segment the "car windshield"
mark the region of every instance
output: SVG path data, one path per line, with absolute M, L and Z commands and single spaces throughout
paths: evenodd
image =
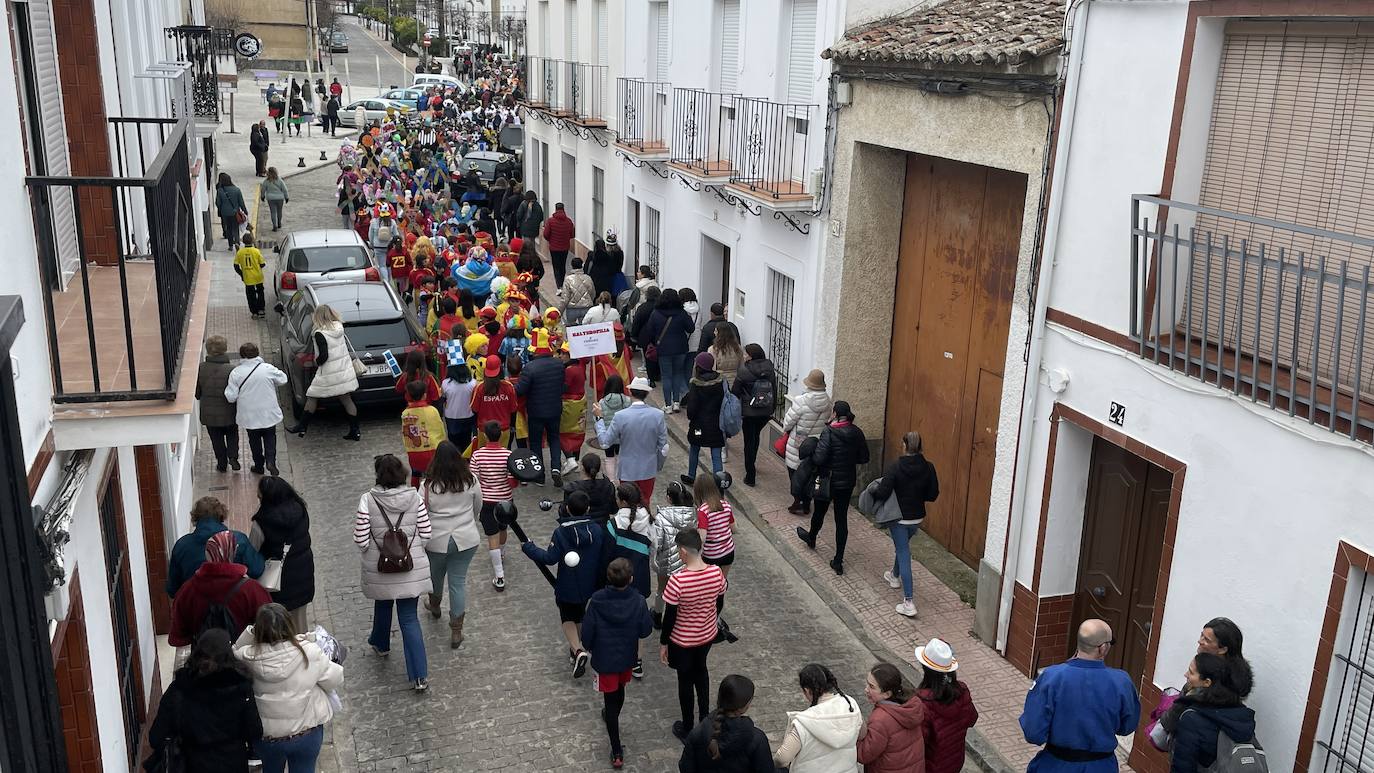
M 288 253 L 287 270 L 295 272 L 323 272 L 333 270 L 363 269 L 368 265 L 367 256 L 363 249 L 355 245 L 340 245 L 302 248 L 294 248 Z
M 478 167 L 479 174 L 485 179 L 489 180 L 494 179 L 497 164 L 496 160 L 477 158 L 466 159 L 465 167 L 469 164 L 475 163 Z
M 355 350 L 362 350 L 374 348 L 402 348 L 414 343 L 410 330 L 402 318 L 362 323 L 350 323 L 345 326 L 348 338 Z

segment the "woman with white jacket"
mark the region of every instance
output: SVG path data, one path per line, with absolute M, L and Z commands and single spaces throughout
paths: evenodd
M 466 604 L 466 577 L 480 541 L 477 522 L 483 501 L 481 488 L 458 447 L 446 439 L 438 445 L 422 486 L 423 497 L 431 521 L 431 538 L 427 548 L 432 586 L 425 603 L 427 610 L 436 621 L 442 616 L 442 602 L 446 578 L 450 599 L 450 645 L 454 650 L 462 644 Z
M 425 548 L 431 537 L 431 524 L 425 502 L 420 492 L 408 485 L 409 476 L 404 465 L 394 455 L 386 454 L 376 458 L 374 465 L 376 484 L 360 497 L 354 527 L 353 540 L 361 552 L 362 587 L 365 597 L 374 600 L 373 628 L 368 640 L 374 653 L 381 657 L 389 656 L 392 612 L 394 606 L 401 633 L 408 680 L 416 691 L 427 691 L 427 660 L 422 633 L 417 616 L 419 597 L 432 590 L 428 556 Z M 401 531 L 409 546 L 410 568 L 405 571 L 383 571 L 380 546 L 393 526 Z
M 333 711 L 329 695 L 343 685 L 343 668 L 332 661 L 314 641 L 313 636 L 297 634 L 284 607 L 275 602 L 260 607 L 253 624 L 246 627 L 234 645 L 234 656 L 245 664 L 253 680 L 253 690 L 262 726 L 262 737 L 255 745 L 255 753 L 262 760 L 264 773 L 282 773 L 289 767 L 291 773 L 313 772 L 323 742 L 323 725 L 331 719 Z
M 601 292 L 596 299 L 596 304 L 589 309 L 582 320 L 582 324 L 605 323 L 612 323 L 621 321 L 619 311 L 615 308 L 611 294 L 607 292 Z
M 774 764 L 793 773 L 859 773 L 856 744 L 863 722 L 863 716 L 856 701 L 845 694 L 840 689 L 832 672 L 825 666 L 813 663 L 805 666 L 798 674 L 802 694 L 810 703 L 809 708 L 799 712 L 788 712 L 789 724 L 782 744 L 773 754 Z
M 819 436 L 825 428 L 833 413 L 833 400 L 827 392 L 824 372 L 814 368 L 802 381 L 807 391 L 795 397 L 784 417 L 781 430 L 789 434 L 784 460 L 791 476 L 801 464 L 800 446 L 808 437 Z M 787 511 L 800 516 L 809 512 L 810 502 L 794 496 L 794 501 Z
M 286 430 L 303 438 L 321 399 L 338 398 L 349 418 L 350 430 L 342 439 L 360 441 L 360 433 L 357 409 L 350 395 L 359 388 L 358 376 L 354 369 L 351 348 L 341 319 L 331 306 L 320 304 L 311 315 L 314 332 L 311 338 L 311 347 L 314 355 L 315 373 L 306 391 L 306 400 L 300 422 Z

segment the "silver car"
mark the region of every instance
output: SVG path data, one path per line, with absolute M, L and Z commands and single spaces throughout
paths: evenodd
M 356 231 L 349 229 L 318 229 L 292 232 L 277 246 L 277 264 L 274 275 L 274 287 L 277 300 L 284 300 L 305 286 L 323 280 L 339 280 L 351 282 L 381 282 L 381 275 L 375 264 L 372 251 Z
M 374 121 L 385 122 L 388 108 L 401 113 L 407 113 L 414 110 L 416 103 L 412 101 L 408 103 L 400 101 L 377 98 L 370 98 L 353 102 L 342 108 L 339 113 L 340 123 L 344 126 L 355 127 L 355 111 L 361 105 L 366 113 L 366 120 L 370 123 Z

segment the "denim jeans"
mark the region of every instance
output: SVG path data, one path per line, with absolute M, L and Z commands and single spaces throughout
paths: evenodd
M 396 615 L 401 632 L 408 682 L 428 676 L 426 653 L 421 630 L 417 616 L 418 598 L 405 598 L 396 600 L 375 600 L 373 629 L 368 640 L 369 644 L 384 652 L 390 651 L 390 639 L 393 604 L 396 609 Z
M 659 355 L 659 365 L 661 373 L 661 384 L 663 392 L 665 406 L 681 402 L 687 392 L 691 375 L 692 361 L 692 353 Z
M 703 447 L 693 444 L 689 446 L 688 477 L 695 480 L 697 472 L 699 460 L 699 453 Z M 712 472 L 719 472 L 723 471 L 722 452 L 723 448 L 709 448 L 712 468 Z
M 279 229 L 282 223 L 282 218 L 285 200 L 267 200 L 273 230 Z
M 305 734 L 285 740 L 277 741 L 262 739 L 254 743 L 255 754 L 262 762 L 263 773 L 308 773 L 315 773 L 317 760 L 321 750 L 324 733 L 322 724 Z
M 477 546 L 463 550 L 458 549 L 454 540 L 451 536 L 447 542 L 447 552 L 443 554 L 429 551 L 429 562 L 434 595 L 442 602 L 445 577 L 449 588 L 451 617 L 456 618 L 465 614 L 466 598 L 466 578 L 469 567 L 477 551 Z
M 560 457 L 559 432 L 560 416 L 548 418 L 529 416 L 527 418 L 530 447 L 537 456 L 542 456 L 542 450 L 546 437 L 549 447 L 549 465 L 546 469 L 550 474 L 554 471 L 560 469 Z
M 392 280 L 388 259 L 386 254 L 388 250 L 374 248 L 374 253 L 375 263 L 379 272 L 381 281 L 386 284 L 390 284 Z
M 894 521 L 889 528 L 895 551 L 893 570 L 893 575 L 900 577 L 903 590 L 903 598 L 907 600 L 913 599 L 913 584 L 911 564 L 910 541 L 919 530 L 920 524 L 905 525 Z

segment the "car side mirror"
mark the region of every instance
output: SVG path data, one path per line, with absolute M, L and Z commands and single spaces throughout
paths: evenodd
M 275 312 L 279 315 L 284 315 L 284 306 L 280 301 L 273 306 Z

